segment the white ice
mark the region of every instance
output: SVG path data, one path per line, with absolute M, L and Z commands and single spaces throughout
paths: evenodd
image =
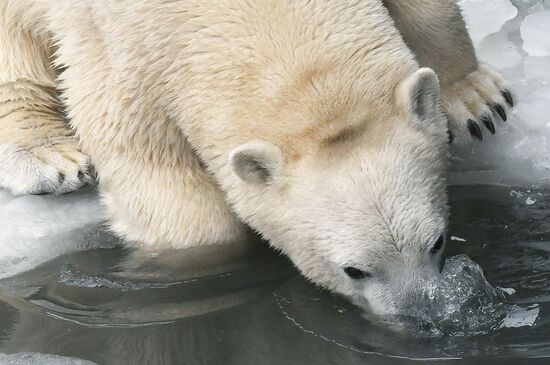
M 76 358 L 45 354 L 37 353 L 28 353 L 4 354 L 0 353 L 0 364 L 5 365 L 96 365 L 95 363 L 88 361 Z
M 493 183 L 527 186 L 550 185 L 550 0 L 460 0 L 479 58 L 500 70 L 510 82 L 518 103 L 507 123 L 500 126 L 495 137 L 485 131 L 483 143 L 474 141 L 465 146 L 452 146 L 452 162 L 451 183 L 460 184 Z M 103 211 L 94 192 L 89 190 L 62 196 L 40 196 L 14 197 L 0 189 L 0 278 L 11 276 L 34 267 L 64 253 L 104 243 L 94 237 L 102 220 Z
M 550 10 L 547 10 L 528 15 L 523 22 L 520 28 L 521 34 L 523 41 L 523 49 L 531 56 L 536 56 L 541 57 L 550 56 Z
M 531 327 L 535 325 L 535 323 L 539 317 L 539 313 L 540 309 L 537 305 L 533 305 L 526 308 L 517 306 L 511 307 L 508 311 L 506 316 L 501 323 L 500 328 L 510 328 L 527 327 Z
M 65 253 L 106 243 L 96 240 L 103 217 L 103 210 L 93 189 L 88 188 L 72 194 L 61 196 L 27 196 L 15 197 L 4 190 L 0 190 L 0 279 L 25 271 Z
M 550 185 L 550 41 L 550 0 L 462 0 L 458 3 L 463 7 L 466 19 L 480 59 L 498 69 L 508 80 L 514 93 L 517 103 L 507 123 L 500 123 L 496 136 L 492 136 L 485 130 L 483 142 L 472 141 L 469 145 L 452 146 L 452 161 L 451 184 L 467 184 L 490 183 L 524 186 L 540 185 L 545 186 Z
M 466 19 L 472 40 L 476 46 L 488 35 L 498 32 L 506 21 L 514 18 L 518 13 L 517 8 L 508 0 L 460 0 L 459 5 L 463 8 L 463 13 Z

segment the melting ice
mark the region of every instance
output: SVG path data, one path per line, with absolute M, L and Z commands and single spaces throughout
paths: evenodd
M 11 276 L 31 269 L 62 254 L 81 249 L 90 248 L 113 243 L 113 239 L 104 237 L 100 232 L 100 228 L 103 217 L 103 210 L 93 189 L 85 189 L 68 195 L 60 196 L 13 196 L 4 190 L 0 190 L 0 279 Z
M 466 21 L 480 60 L 490 64 L 498 69 L 510 83 L 516 97 L 517 104 L 507 124 L 501 122 L 495 137 L 485 133 L 483 142 L 477 142 L 464 146 L 452 146 L 452 166 L 451 183 L 463 185 L 476 184 L 501 184 L 521 186 L 536 184 L 548 185 L 550 181 L 550 116 L 547 109 L 550 104 L 550 0 L 460 0 L 459 3 L 464 10 Z
M 88 361 L 79 359 L 46 354 L 36 353 L 23 353 L 11 354 L 9 355 L 0 353 L 0 364 L 15 365 L 96 365 L 95 363 Z

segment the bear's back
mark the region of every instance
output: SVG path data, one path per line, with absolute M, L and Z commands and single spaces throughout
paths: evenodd
M 127 100 L 142 98 L 153 109 L 165 110 L 185 125 L 184 129 L 195 146 L 211 143 L 212 134 L 220 134 L 224 140 L 231 136 L 237 136 L 233 143 L 269 134 L 273 142 L 282 145 L 296 145 L 296 139 L 318 134 L 319 129 L 334 129 L 332 123 L 355 118 L 344 113 L 358 103 L 371 105 L 369 113 L 376 115 L 387 113 L 393 102 L 393 90 L 400 81 L 417 67 L 414 57 L 401 38 L 386 10 L 379 0 L 344 1 L 296 0 L 253 2 L 242 0 L 206 1 L 202 0 L 180 1 L 147 0 L 60 2 L 47 0 L 50 27 L 59 43 L 58 62 L 74 72 L 74 79 L 109 79 L 103 85 L 116 85 Z M 355 117 L 369 120 L 368 114 Z M 89 86 L 97 89 L 105 86 Z

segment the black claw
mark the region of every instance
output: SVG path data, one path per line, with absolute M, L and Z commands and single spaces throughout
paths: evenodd
M 493 122 L 491 117 L 487 115 L 485 115 L 480 118 L 481 121 L 490 132 L 490 133 L 494 135 L 496 132 L 496 130 Z
M 448 131 L 448 136 L 449 136 L 448 141 L 449 145 L 450 143 L 451 145 L 454 140 L 454 136 L 453 133 L 449 130 Z
M 59 184 L 60 182 L 60 184 L 64 182 L 65 178 L 65 174 L 64 174 L 60 172 L 59 171 L 57 177 Z
M 505 123 L 507 120 L 507 116 L 503 106 L 501 104 L 497 104 L 492 107 L 492 108 L 501 118 Z
M 476 138 L 481 141 L 483 140 L 482 132 L 478 124 L 472 120 L 470 118 L 467 122 L 467 125 L 468 129 L 472 136 Z
M 510 91 L 509 90 L 505 90 L 501 92 L 501 93 L 503 97 L 509 106 L 512 107 L 514 106 L 514 101 Z

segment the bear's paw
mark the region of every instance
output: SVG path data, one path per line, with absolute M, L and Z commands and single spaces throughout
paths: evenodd
M 93 181 L 91 164 L 89 158 L 80 152 L 73 137 L 50 138 L 33 142 L 31 146 L 22 146 L 9 143 L 0 143 L 0 186 L 8 189 L 16 195 L 29 194 L 64 194 L 76 190 Z
M 483 65 L 463 79 L 454 83 L 448 88 L 442 90 L 442 98 L 443 106 L 449 120 L 449 129 L 451 140 L 456 136 L 460 141 L 471 137 L 482 141 L 484 135 L 488 132 L 494 135 L 499 124 L 508 120 L 508 112 L 514 105 L 514 98 L 507 83 L 499 73 L 490 67 Z

